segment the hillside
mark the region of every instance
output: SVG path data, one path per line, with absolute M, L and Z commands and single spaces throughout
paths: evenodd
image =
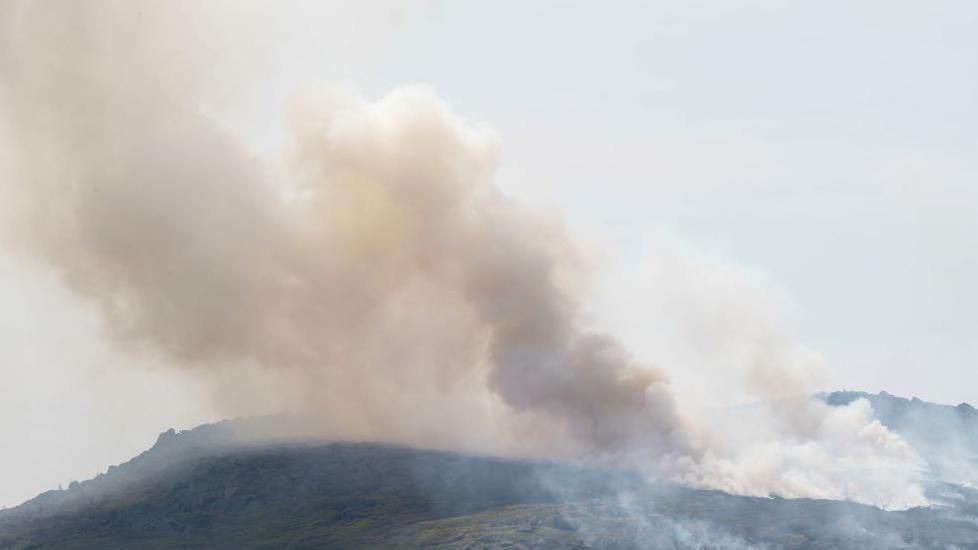
M 852 391 L 840 391 L 821 396 L 830 405 L 845 405 L 857 399 L 866 399 L 872 405 L 875 417 L 892 430 L 898 433 L 912 445 L 929 464 L 931 479 L 973 487 L 978 486 L 978 410 L 966 403 L 952 406 L 929 403 L 916 398 L 908 399 L 894 396 L 886 392 L 875 394 Z
M 930 488 L 940 505 L 895 513 L 846 502 L 749 498 L 647 482 L 629 473 L 591 469 L 559 463 L 507 460 L 362 443 L 298 444 L 255 444 L 251 435 L 276 428 L 279 418 L 228 421 L 183 432 L 165 432 L 150 450 L 94 479 L 72 485 L 64 491 L 49 491 L 18 507 L 0 513 L 0 548 L 412 548 L 978 548 L 978 492 L 962 486 L 937 482 Z M 835 405 L 860 397 L 874 398 L 882 420 L 909 431 L 920 421 L 960 422 L 931 428 L 955 434 L 975 427 L 973 414 L 950 412 L 963 409 L 842 391 L 823 397 Z

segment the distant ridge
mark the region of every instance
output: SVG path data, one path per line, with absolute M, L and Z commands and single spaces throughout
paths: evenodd
M 930 476 L 937 480 L 973 487 L 978 486 L 978 410 L 968 403 L 962 403 L 956 406 L 936 404 L 920 400 L 915 397 L 908 399 L 892 395 L 884 391 L 877 394 L 854 391 L 836 391 L 819 396 L 827 403 L 836 406 L 846 405 L 858 399 L 865 399 L 871 404 L 876 418 L 884 425 L 907 440 L 930 465 Z
M 869 400 L 881 422 L 899 424 L 903 422 L 906 417 L 918 414 L 940 415 L 947 419 L 955 417 L 964 422 L 978 422 L 978 410 L 968 403 L 963 402 L 955 406 L 932 403 L 913 397 L 909 399 L 893 395 L 885 391 L 874 394 L 858 391 L 842 390 L 820 395 L 828 404 L 836 406 L 845 405 L 860 398 Z

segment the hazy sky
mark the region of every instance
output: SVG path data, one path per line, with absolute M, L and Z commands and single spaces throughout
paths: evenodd
M 228 94 L 231 115 L 216 114 L 259 149 L 272 148 L 282 139 L 281 107 L 302 85 L 349 80 L 374 98 L 406 82 L 429 84 L 465 118 L 489 122 L 501 137 L 499 183 L 510 195 L 560 216 L 605 265 L 592 306 L 596 322 L 617 333 L 682 383 L 684 374 L 667 360 L 680 354 L 657 343 L 655 328 L 669 323 L 651 309 L 670 293 L 655 266 L 663 254 L 680 254 L 759 283 L 785 329 L 822 355 L 829 371 L 824 387 L 882 391 L 947 403 L 978 402 L 978 55 L 978 4 L 963 1 L 722 1 L 680 2 L 449 2 L 351 7 L 298 3 L 270 18 L 268 6 L 222 13 L 220 2 L 201 12 L 206 25 L 264 38 L 269 46 L 257 60 L 226 54 L 214 77 L 235 79 L 234 73 L 261 71 L 260 89 Z M 0 505 L 10 505 L 56 484 L 87 477 L 150 446 L 159 431 L 214 419 L 197 389 L 177 374 L 153 370 L 154 358 L 123 355 L 102 342 L 95 314 L 64 291 L 52 275 L 16 256 L 0 254 L 0 434 Z M 122 386 L 129 390 L 122 395 L 100 389 Z M 128 361 L 145 369 L 112 368 Z

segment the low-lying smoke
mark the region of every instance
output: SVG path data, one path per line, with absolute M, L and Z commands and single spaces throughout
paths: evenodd
M 601 460 L 739 493 L 849 498 L 897 508 L 922 503 L 912 451 L 857 407 L 853 423 L 833 422 L 834 413 L 807 401 L 776 419 L 805 421 L 807 429 L 791 431 L 793 441 L 763 439 L 765 448 L 737 443 L 714 444 L 716 431 L 693 423 L 680 409 L 662 372 L 637 362 L 615 337 L 587 330 L 575 288 L 581 268 L 566 231 L 521 209 L 492 184 L 497 142 L 490 129 L 464 121 L 426 87 L 404 87 L 371 103 L 349 88 L 330 88 L 307 96 L 293 112 L 287 176 L 280 177 L 207 113 L 208 88 L 166 9 L 136 9 L 130 4 L 6 3 L 2 14 L 2 111 L 12 167 L 2 186 L 11 246 L 54 268 L 69 287 L 98 307 L 112 336 L 124 347 L 161 353 L 172 363 L 218 382 L 216 398 L 235 414 L 252 393 L 274 393 L 273 403 L 316 415 L 328 436 L 383 439 L 454 448 Z M 815 457 L 797 451 L 823 441 L 841 442 Z M 853 477 L 850 468 L 879 468 L 878 475 Z M 778 390 L 757 391 L 765 399 Z

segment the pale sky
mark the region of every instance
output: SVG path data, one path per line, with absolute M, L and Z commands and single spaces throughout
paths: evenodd
M 597 323 L 622 335 L 635 350 L 670 373 L 667 357 L 658 356 L 649 312 L 642 309 L 643 273 L 665 247 L 761 280 L 787 332 L 822 355 L 827 371 L 824 389 L 880 390 L 945 403 L 978 402 L 978 107 L 978 3 L 962 1 L 840 1 L 706 0 L 691 2 L 445 2 L 389 7 L 377 1 L 357 8 L 295 2 L 277 19 L 229 11 L 227 26 L 267 37 L 270 48 L 260 65 L 262 89 L 238 96 L 229 121 L 261 150 L 280 141 L 282 104 L 303 85 L 349 81 L 374 98 L 401 84 L 422 83 L 431 86 L 465 118 L 490 123 L 501 139 L 498 183 L 511 196 L 556 215 L 609 265 L 591 305 Z M 102 341 L 94 313 L 70 296 L 50 274 L 16 255 L 0 254 L 0 434 L 0 505 L 12 505 L 56 484 L 89 477 L 147 448 L 160 431 L 215 419 L 196 388 L 177 374 L 152 369 L 155 359 L 125 355 Z M 121 385 L 130 390 L 122 397 L 99 389 Z M 230 67 L 253 63 L 231 56 Z M 147 368 L 113 368 L 130 362 Z

